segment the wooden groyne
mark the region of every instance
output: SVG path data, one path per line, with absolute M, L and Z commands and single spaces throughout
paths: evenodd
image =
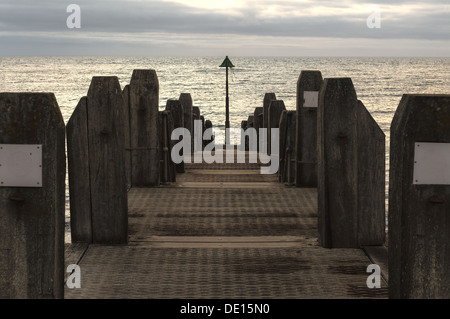
M 237 148 L 217 147 L 212 151 L 210 141 L 195 138 L 195 134 L 203 135 L 213 125 L 193 102 L 190 93 L 181 93 L 179 99 L 168 101 L 164 112 L 158 109 L 159 81 L 155 70 L 134 70 L 130 83 L 122 89 L 116 77 L 93 77 L 87 96 L 81 98 L 66 127 L 53 93 L 0 93 L 0 298 L 392 298 L 449 298 L 450 276 L 447 271 L 450 246 L 448 215 L 450 199 L 449 147 L 450 143 L 450 95 L 404 95 L 391 126 L 391 151 L 389 213 L 389 244 L 386 240 L 384 186 L 385 172 L 385 136 L 357 96 L 351 78 L 322 78 L 321 71 L 301 71 L 298 82 L 296 110 L 290 110 L 272 93 L 265 94 L 261 104 L 242 121 L 241 127 L 249 132 Z M 71 240 L 64 251 L 64 177 L 67 170 L 69 175 Z M 276 174 L 262 174 L 276 162 Z M 182 129 L 183 135 L 172 137 L 173 129 Z M 67 144 L 68 168 L 64 154 L 64 140 Z

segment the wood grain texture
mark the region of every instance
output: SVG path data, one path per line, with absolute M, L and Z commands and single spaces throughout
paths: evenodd
M 193 101 L 190 93 L 181 93 L 179 97 L 179 100 L 183 108 L 184 114 L 184 127 L 188 129 L 191 133 L 192 135 L 193 129 Z
M 122 92 L 117 76 L 109 77 L 93 77 L 87 94 L 88 106 L 89 160 L 93 237 L 93 243 L 104 244 L 122 244 L 127 243 L 127 190 L 125 170 L 125 152 L 123 102 Z
M 184 126 L 184 112 L 183 107 L 180 101 L 178 100 L 173 100 L 171 99 L 167 101 L 166 106 L 166 110 L 170 111 L 171 117 L 172 115 L 174 129 L 179 128 L 183 128 Z M 181 163 L 175 165 L 176 169 L 176 173 L 185 173 L 184 162 L 183 160 Z M 175 144 L 176 143 L 180 141 L 174 140 Z M 170 134 L 169 137 L 170 139 Z M 182 155 L 184 154 L 179 154 Z
M 282 112 L 287 109 L 286 108 L 284 104 L 284 101 L 280 100 L 272 100 L 270 103 L 268 113 L 268 124 L 267 128 L 268 128 L 267 132 L 268 140 L 267 138 L 268 146 L 267 144 L 268 154 L 271 154 L 272 150 L 271 149 L 271 129 L 275 129 L 279 128 L 279 124 Z
M 414 156 L 414 142 L 425 142 L 450 143 L 450 95 L 410 95 L 404 94 L 394 116 L 391 126 L 390 139 L 389 210 L 388 216 L 389 228 L 389 298 L 422 298 L 427 299 L 450 298 L 450 229 L 450 185 L 413 185 Z M 433 198 L 438 199 L 442 202 L 432 201 Z
M 370 246 L 383 245 L 386 233 L 385 196 L 385 176 L 386 172 L 385 165 L 386 161 L 385 142 L 385 134 L 378 125 L 361 101 L 358 101 L 357 114 L 357 122 L 358 146 L 357 150 L 358 180 L 358 241 L 360 246 Z
M 262 127 L 267 128 L 268 128 L 269 122 L 269 107 L 272 100 L 276 100 L 276 94 L 274 93 L 265 93 L 265 95 L 263 101 L 263 122 Z
M 159 126 L 161 130 L 159 134 L 160 139 L 159 143 L 160 147 L 160 170 L 161 174 L 160 179 L 161 183 L 168 183 L 176 181 L 176 168 L 171 158 L 171 154 L 172 148 L 175 143 L 170 139 L 171 133 L 174 127 L 173 119 L 170 111 L 167 110 L 159 112 Z
M 296 159 L 297 163 L 296 174 L 296 185 L 300 187 L 317 187 L 317 108 L 311 107 L 304 107 L 304 91 L 319 91 L 323 82 L 321 72 L 316 70 L 305 70 L 300 73 L 297 83 L 296 98 L 296 109 L 297 113 L 296 128 Z
M 295 178 L 295 160 L 296 156 L 295 143 L 296 121 L 296 111 L 290 111 L 284 110 L 281 115 L 280 121 L 279 144 L 279 182 L 284 183 L 290 185 L 294 184 Z
M 132 169 L 131 165 L 132 161 L 131 159 L 132 155 L 130 147 L 131 147 L 131 143 L 130 134 L 131 134 L 130 127 L 130 86 L 126 85 L 122 92 L 124 102 L 123 107 L 124 105 L 123 117 L 124 115 L 124 128 L 125 150 L 125 171 L 127 183 L 127 187 L 131 187 L 132 183 L 132 177 L 131 179 Z
M 325 80 L 320 92 L 318 116 L 318 206 L 319 240 L 323 247 L 332 248 L 344 247 L 349 248 L 358 247 L 357 228 L 357 129 L 356 121 L 357 103 L 356 93 L 350 78 L 331 78 Z
M 42 144 L 42 187 L 0 187 L 0 260 L 0 298 L 29 298 L 33 299 L 50 298 L 64 298 L 64 254 L 65 188 L 66 165 L 65 152 L 65 125 L 55 97 L 53 93 L 0 93 L 0 144 Z M 13 201 L 10 196 L 21 197 L 23 201 Z
M 132 171 L 131 175 L 132 185 L 140 187 L 147 186 L 158 186 L 160 182 L 159 147 L 159 135 L 160 131 L 158 119 L 159 105 L 159 81 L 155 70 L 134 70 L 132 76 L 130 83 L 130 138 L 132 151 L 131 152 L 131 163 Z
M 82 97 L 70 118 L 66 126 L 67 142 L 68 168 L 70 203 L 71 242 L 76 243 L 92 243 L 91 202 L 91 193 L 89 171 L 89 153 L 88 149 L 89 139 L 88 134 L 87 101 L 87 97 Z
M 350 78 L 334 78 L 325 80 L 319 96 L 318 123 L 318 185 L 319 207 L 319 238 L 323 247 L 334 248 L 357 248 L 367 245 L 383 245 L 385 237 L 385 139 L 384 134 L 361 102 L 357 100 L 356 93 Z

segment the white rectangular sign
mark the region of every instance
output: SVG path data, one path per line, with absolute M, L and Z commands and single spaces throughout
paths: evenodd
M 317 108 L 318 106 L 319 91 L 304 91 L 303 98 L 304 98 L 304 102 L 303 107 L 313 107 Z
M 303 107 L 319 107 L 319 91 L 304 91 L 303 94 L 303 98 L 304 102 L 303 103 Z
M 0 144 L 0 187 L 42 187 L 42 145 L 12 144 Z
M 414 164 L 413 184 L 442 185 L 450 185 L 450 143 L 432 143 L 418 142 L 415 143 Z

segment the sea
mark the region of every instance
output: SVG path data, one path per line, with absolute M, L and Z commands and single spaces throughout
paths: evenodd
M 301 70 L 319 70 L 324 78 L 337 77 L 351 77 L 358 97 L 386 135 L 386 209 L 388 198 L 389 157 L 389 132 L 392 119 L 403 94 L 450 94 L 450 58 L 378 57 L 237 57 L 229 56 L 234 66 L 229 73 L 230 127 L 240 129 L 242 120 L 246 120 L 256 107 L 262 107 L 265 93 L 275 93 L 278 100 L 283 100 L 287 110 L 296 110 L 296 85 Z M 177 99 L 181 93 L 190 93 L 194 106 L 198 106 L 205 119 L 212 122 L 214 129 L 224 131 L 225 125 L 225 69 L 219 66 L 225 57 L 103 57 L 0 57 L 0 92 L 50 92 L 54 93 L 66 124 L 81 97 L 86 96 L 93 76 L 117 76 L 122 88 L 129 83 L 134 69 L 153 69 L 157 72 L 160 89 L 159 103 L 160 109 L 164 109 L 168 99 Z M 70 215 L 68 190 L 66 196 L 66 224 L 69 225 Z

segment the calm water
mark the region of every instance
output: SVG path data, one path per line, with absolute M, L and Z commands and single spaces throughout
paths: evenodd
M 351 77 L 358 97 L 365 105 L 386 135 L 386 164 L 389 159 L 389 129 L 393 116 L 403 93 L 444 94 L 450 93 L 450 58 L 298 58 L 229 57 L 235 66 L 230 73 L 230 120 L 232 128 L 239 128 L 242 120 L 246 119 L 255 107 L 261 107 L 265 92 L 274 92 L 278 99 L 283 100 L 288 110 L 295 110 L 296 90 L 296 83 L 301 70 L 320 70 L 323 77 Z M 133 69 L 155 69 L 158 75 L 160 87 L 160 107 L 164 109 L 167 99 L 179 97 L 180 93 L 190 93 L 195 106 L 199 106 L 202 114 L 205 118 L 211 120 L 214 126 L 223 129 L 225 120 L 225 70 L 218 67 L 225 57 L 138 57 L 0 57 L 0 92 L 54 92 L 66 123 L 69 119 L 80 98 L 86 95 L 93 76 L 118 76 L 122 88 L 129 83 Z

